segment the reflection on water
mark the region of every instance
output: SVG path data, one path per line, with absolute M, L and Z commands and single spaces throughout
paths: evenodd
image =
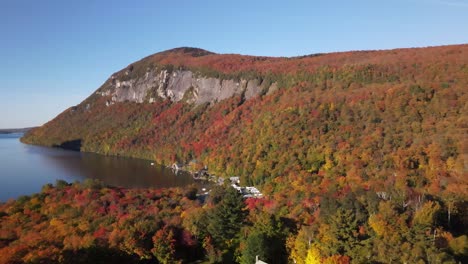
M 116 157 L 108 157 L 91 153 L 81 153 L 58 149 L 51 149 L 39 147 L 32 147 L 28 151 L 35 155 L 41 155 L 45 157 L 44 161 L 50 166 L 54 166 L 61 169 L 63 172 L 73 176 L 97 179 L 101 180 L 107 184 L 115 186 L 127 187 L 131 188 L 136 187 L 166 187 L 183 186 L 192 183 L 193 181 L 190 175 L 180 172 L 176 175 L 172 170 L 165 167 L 157 165 L 151 166 L 149 161 L 135 159 Z
M 19 142 L 20 134 L 0 135 L 0 201 L 40 191 L 41 187 L 47 183 L 54 183 L 58 178 L 71 182 L 88 178 L 98 179 L 109 185 L 131 188 L 140 187 L 168 187 L 185 186 L 194 182 L 189 174 L 180 172 L 176 175 L 168 168 L 156 165 L 152 166 L 149 161 L 117 157 L 108 157 L 90 153 L 83 153 L 51 148 L 26 145 Z

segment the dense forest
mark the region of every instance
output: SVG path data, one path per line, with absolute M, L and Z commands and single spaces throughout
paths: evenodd
M 196 187 L 167 189 L 129 189 L 106 187 L 95 181 L 88 180 L 82 183 L 69 184 L 60 180 L 54 185 L 45 185 L 40 193 L 19 198 L 0 205 L 0 263 L 145 263 L 254 263 L 256 255 L 268 263 L 405 263 L 466 263 L 468 246 L 467 230 L 461 225 L 466 222 L 466 212 L 461 211 L 466 204 L 452 201 L 448 202 L 426 197 L 421 198 L 413 204 L 363 189 L 337 194 L 332 192 L 324 193 L 311 199 L 304 199 L 296 205 L 298 198 L 291 200 L 244 198 L 231 186 L 215 186 L 209 196 L 198 195 Z
M 94 94 L 77 106 L 70 108 L 42 127 L 31 130 L 22 140 L 26 143 L 77 148 L 84 151 L 149 159 L 165 165 L 177 162 L 190 165 L 193 170 L 207 167 L 210 173 L 221 177 L 240 176 L 242 184 L 258 186 L 265 198 L 239 201 L 229 196 L 230 188 L 216 191 L 205 201 L 187 198 L 182 190 L 120 190 L 109 188 L 85 188 L 81 186 L 49 187 L 40 194 L 7 203 L 2 208 L 0 247 L 2 254 L 26 261 L 41 261 L 41 257 L 62 261 L 73 254 L 84 256 L 96 249 L 105 256 L 123 255 L 135 261 L 156 258 L 160 263 L 191 262 L 202 259 L 212 263 L 251 263 L 256 254 L 269 263 L 465 263 L 468 253 L 468 180 L 467 176 L 468 72 L 468 45 L 425 48 L 321 54 L 291 58 L 278 58 L 216 54 L 197 49 L 185 48 L 156 53 L 112 75 L 121 79 L 141 77 L 150 68 L 158 67 L 170 72 L 182 69 L 191 71 L 198 75 L 227 80 L 255 80 L 262 88 L 276 84 L 277 89 L 264 91 L 249 100 L 242 94 L 217 102 L 194 105 L 184 101 L 156 100 L 150 103 L 123 102 L 107 105 L 108 97 Z M 121 213 L 105 213 L 101 222 L 94 215 L 111 205 L 122 208 L 133 207 L 140 209 L 128 214 L 144 214 L 124 227 Z M 97 205 L 75 209 L 76 193 L 86 193 L 85 201 Z M 53 215 L 69 228 L 58 232 L 52 224 Z M 121 240 L 111 241 L 111 233 L 130 232 Z M 75 219 L 68 210 L 55 208 L 68 203 L 74 208 Z M 135 231 L 146 216 L 148 231 Z M 39 232 L 52 233 L 50 243 L 42 240 Z M 77 234 L 77 244 L 66 243 L 72 236 L 66 234 Z M 88 230 L 76 230 L 82 221 L 89 224 Z M 89 243 L 81 241 L 86 236 Z M 118 192 L 118 196 L 108 194 Z
M 108 263 L 112 261 L 131 263 L 196 263 L 200 261 L 208 263 L 254 263 L 256 255 L 269 263 L 343 263 L 455 263 L 467 260 L 468 240 L 466 233 L 466 212 L 461 211 L 466 204 L 454 201 L 443 201 L 428 197 L 421 197 L 413 204 L 363 189 L 338 195 L 332 192 L 325 193 L 312 199 L 280 200 L 273 198 L 258 199 L 252 198 L 244 199 L 235 189 L 228 186 L 215 186 L 208 197 L 197 195 L 197 188 L 175 189 L 127 189 L 106 187 L 97 182 L 90 180 L 83 183 L 68 184 L 62 181 L 44 186 L 41 193 L 18 198 L 0 206 L 0 263 Z

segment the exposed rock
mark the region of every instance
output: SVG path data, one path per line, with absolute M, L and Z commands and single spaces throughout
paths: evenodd
M 115 83 L 114 90 L 112 94 L 112 100 L 117 102 L 130 101 L 141 103 L 145 102 L 148 92 L 152 89 L 156 89 L 160 84 L 160 76 L 152 72 L 147 72 L 143 78 L 133 79 L 126 81 L 121 82 L 117 80 Z
M 168 81 L 168 84 L 166 90 L 167 97 L 171 100 L 176 102 L 181 100 L 184 96 L 185 92 L 192 86 L 192 72 L 188 71 L 175 71 L 171 76 Z
M 272 84 L 271 85 L 268 90 L 266 94 L 269 95 L 276 91 L 277 89 L 278 91 L 278 86 L 276 82 Z
M 193 86 L 196 94 L 197 94 L 195 104 L 202 104 L 208 102 L 215 102 L 223 100 L 232 97 L 233 95 L 237 95 L 241 94 L 243 90 L 242 87 L 236 85 L 235 81 L 231 80 L 221 80 L 214 78 L 199 78 L 198 81 L 193 82 Z
M 234 80 L 221 80 L 216 78 L 197 76 L 192 72 L 187 70 L 177 70 L 171 73 L 166 70 L 159 71 L 155 70 L 149 70 L 141 77 L 124 81 L 111 78 L 110 90 L 107 85 L 106 90 L 100 90 L 95 93 L 104 96 L 111 96 L 112 102 L 117 102 L 130 101 L 140 103 L 147 102 L 151 103 L 155 101 L 155 96 L 165 99 L 169 99 L 174 102 L 184 100 L 189 103 L 193 103 L 197 105 L 209 102 L 216 102 L 221 101 L 236 95 L 240 95 L 244 93 L 245 98 L 249 99 L 258 95 L 263 89 L 257 80 L 242 80 L 238 82 Z M 276 84 L 273 84 L 270 89 L 277 89 Z
M 250 80 L 247 85 L 246 91 L 245 93 L 245 97 L 247 100 L 257 95 L 261 92 L 262 89 L 259 84 L 258 86 L 258 81 L 254 80 Z

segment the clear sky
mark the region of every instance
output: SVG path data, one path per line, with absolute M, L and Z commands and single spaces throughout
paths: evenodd
M 274 56 L 291 56 L 338 51 L 399 48 L 468 43 L 468 0 L 332 0 L 324 1 L 302 0 L 263 1 L 247 0 L 226 1 L 216 0 L 188 0 L 170 1 L 166 0 L 128 1 L 80 0 L 76 1 L 52 0 L 0 0 L 0 118 L 0 128 L 23 127 L 41 125 L 69 107 L 79 103 L 99 87 L 112 73 L 141 58 L 156 52 L 182 46 L 198 47 L 219 53 L 233 53 Z

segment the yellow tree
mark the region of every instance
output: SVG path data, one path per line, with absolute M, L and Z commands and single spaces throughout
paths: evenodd
M 305 260 L 305 264 L 321 264 L 322 262 L 320 253 L 318 249 L 314 247 L 311 247 L 307 252 L 307 256 Z

